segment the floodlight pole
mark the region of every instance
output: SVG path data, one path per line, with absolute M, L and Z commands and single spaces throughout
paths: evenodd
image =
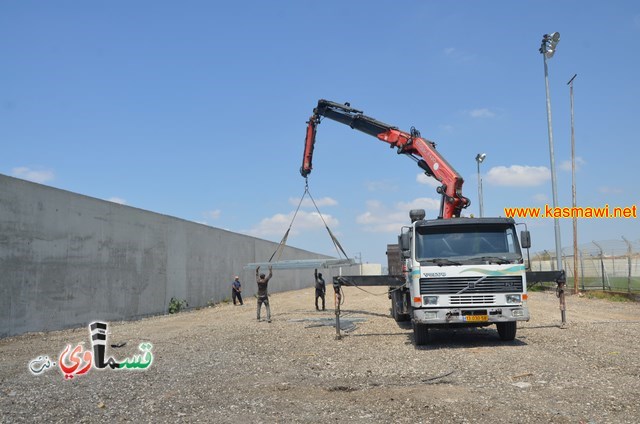
M 545 35 L 542 42 L 542 47 L 539 49 L 543 56 L 545 79 L 548 132 L 550 159 L 552 186 L 553 208 L 555 212 L 558 204 L 557 199 L 556 177 L 555 166 L 551 108 L 550 94 L 549 85 L 547 59 L 547 54 L 553 54 L 548 45 L 551 39 L 551 35 Z M 554 217 L 555 246 L 556 252 L 557 271 L 563 270 L 561 248 L 561 238 L 559 224 L 559 218 Z
M 482 217 L 484 216 L 483 203 L 483 197 L 482 180 L 480 172 L 480 163 L 482 163 L 486 157 L 485 153 L 480 154 L 479 152 L 476 157 L 477 166 L 478 182 L 478 187 L 479 209 L 479 216 Z
M 574 120 L 574 107 L 573 86 L 573 82 L 577 75 L 576 73 L 567 84 L 570 86 L 570 99 L 571 121 L 571 147 L 572 169 L 572 203 L 573 211 L 577 211 L 576 196 L 575 159 L 575 143 Z M 573 228 L 573 253 L 574 261 L 573 259 L 574 267 L 574 294 L 578 294 L 579 277 L 578 266 L 578 255 L 579 255 L 577 239 L 577 218 L 574 213 L 572 218 Z
M 553 203 L 554 214 L 558 204 L 557 199 L 556 179 L 553 140 L 550 94 L 549 85 L 547 59 L 553 56 L 559 39 L 559 33 L 555 32 L 551 34 L 545 34 L 542 40 L 542 44 L 539 51 L 543 56 L 545 77 L 546 99 L 548 130 L 551 172 Z M 554 215 L 555 247 L 556 251 L 557 271 L 561 272 L 561 276 L 557 281 L 558 286 L 556 290 L 560 302 L 561 320 L 561 328 L 565 328 L 566 320 L 565 285 L 566 279 L 563 269 L 562 258 L 559 219 Z

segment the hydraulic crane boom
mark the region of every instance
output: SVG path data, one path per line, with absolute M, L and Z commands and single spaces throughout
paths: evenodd
M 307 123 L 307 127 L 303 160 L 300 171 L 302 176 L 306 178 L 312 170 L 312 160 L 317 128 L 323 116 L 373 136 L 382 141 L 389 143 L 391 148 L 395 147 L 398 154 L 404 154 L 416 161 L 418 166 L 423 169 L 426 175 L 433 177 L 443 184 L 436 190 L 442 197 L 439 218 L 446 218 L 459 217 L 462 209 L 470 205 L 470 200 L 462 195 L 463 178 L 455 170 L 436 150 L 435 143 L 421 137 L 419 132 L 413 127 L 409 133 L 365 115 L 360 111 L 350 107 L 349 103 L 341 104 L 321 99 Z

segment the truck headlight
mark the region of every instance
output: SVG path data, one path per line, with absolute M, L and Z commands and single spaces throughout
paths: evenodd
M 423 304 L 426 305 L 437 305 L 438 303 L 438 296 L 423 296 Z
M 519 294 L 508 294 L 510 295 L 506 295 L 506 303 L 510 304 L 514 304 L 521 303 L 521 295 Z

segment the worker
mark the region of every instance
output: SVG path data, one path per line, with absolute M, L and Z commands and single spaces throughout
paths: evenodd
M 233 304 L 236 305 L 238 301 L 240 305 L 243 305 L 243 301 L 241 293 L 242 289 L 241 287 L 241 283 L 239 280 L 239 276 L 235 276 L 232 285 L 232 296 Z
M 264 273 L 259 274 L 260 265 L 256 269 L 256 278 L 258 287 L 257 300 L 257 320 L 260 321 L 261 307 L 263 303 L 266 307 L 267 315 L 267 322 L 271 324 L 271 315 L 268 294 L 268 283 L 272 275 L 272 268 L 273 267 L 269 266 L 269 273 L 266 277 Z
M 318 273 L 316 268 L 314 272 L 315 282 L 315 304 L 316 310 L 319 310 L 318 302 L 318 298 L 322 298 L 322 310 L 325 311 L 325 299 L 326 287 L 325 282 L 322 276 L 322 273 Z

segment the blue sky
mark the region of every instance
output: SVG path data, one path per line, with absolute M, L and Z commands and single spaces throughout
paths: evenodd
M 552 201 L 543 60 L 538 50 L 543 34 L 558 31 L 562 36 L 555 56 L 548 61 L 559 206 L 571 206 L 569 78 L 578 73 L 574 86 L 578 206 L 630 206 L 638 204 L 640 89 L 640 3 L 633 1 L 517 1 L 330 1 L 187 1 L 40 2 L 0 1 L 0 142 L 0 173 L 95 197 L 279 242 L 304 190 L 304 179 L 299 175 L 306 123 L 319 98 L 349 103 L 367 114 L 406 131 L 414 125 L 464 177 L 463 193 L 473 201 L 464 214 L 478 214 L 476 153 L 488 154 L 482 166 L 485 216 L 503 215 L 504 206 L 542 207 Z M 319 127 L 309 187 L 326 221 L 350 256 L 361 256 L 364 262 L 386 262 L 386 244 L 395 242 L 400 226 L 407 223 L 409 208 L 425 206 L 429 218 L 437 214 L 438 195 L 413 162 L 395 153 L 385 143 L 327 119 Z M 289 245 L 335 255 L 332 243 L 310 204 L 304 204 L 294 223 Z M 579 242 L 624 237 L 639 240 L 637 219 L 580 219 Z M 535 251 L 554 248 L 553 220 L 527 220 Z M 560 220 L 563 247 L 572 245 L 571 220 Z

